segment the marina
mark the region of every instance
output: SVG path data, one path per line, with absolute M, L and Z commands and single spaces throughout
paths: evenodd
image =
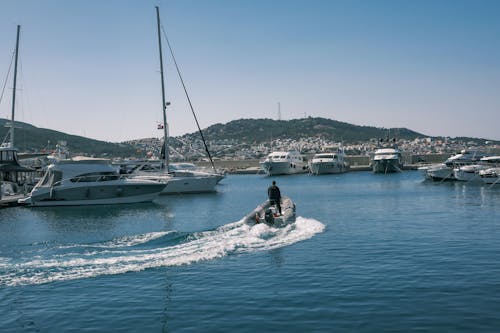
M 498 48 L 500 2 L 419 2 L 408 5 L 397 2 L 295 1 L 162 1 L 164 21 L 159 8 L 145 2 L 59 1 L 4 1 L 1 12 L 0 107 L 0 332 L 162 332 L 273 333 L 500 332 L 500 141 L 498 137 Z
M 500 231 L 499 188 L 461 182 L 426 182 L 418 171 L 408 171 L 386 175 L 367 171 L 314 177 L 306 174 L 276 177 L 278 187 L 296 203 L 296 221 L 282 228 L 274 228 L 263 223 L 252 226 L 243 222 L 241 218 L 266 198 L 266 190 L 272 178 L 262 175 L 228 175 L 215 193 L 158 197 L 153 203 L 84 207 L 42 207 L 34 209 L 15 207 L 0 210 L 0 307 L 0 332 L 14 332 L 30 326 L 31 330 L 54 331 L 66 327 L 77 327 L 95 331 L 233 331 L 322 332 L 331 330 L 365 332 L 400 330 L 411 332 L 430 330 L 468 332 L 472 330 L 493 331 L 500 325 L 497 312 L 499 302 L 497 277 L 500 272 L 498 260 Z

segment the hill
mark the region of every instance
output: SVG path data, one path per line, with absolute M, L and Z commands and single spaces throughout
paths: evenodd
M 211 126 L 204 130 L 204 134 L 211 140 L 237 140 L 241 142 L 254 143 L 260 143 L 277 139 L 292 139 L 297 140 L 310 137 L 318 137 L 332 141 L 351 143 L 365 141 L 376 138 L 386 138 L 387 136 L 410 140 L 421 137 L 427 136 L 404 128 L 394 128 L 390 129 L 365 126 L 359 126 L 324 118 L 316 118 L 310 117 L 301 119 L 285 120 L 259 119 L 245 119 L 235 120 L 225 124 L 216 124 Z M 184 136 L 189 137 L 199 135 L 198 133 L 192 133 Z
M 114 143 L 96 140 L 48 129 L 40 128 L 34 126 L 26 123 L 16 121 L 15 138 L 15 145 L 21 152 L 39 152 L 45 149 L 55 149 L 55 144 L 59 141 L 66 141 L 69 148 L 72 154 L 80 154 L 98 156 L 107 156 L 111 157 L 126 156 L 135 156 L 137 153 L 136 148 L 132 145 L 124 143 Z M 4 140 L 10 129 L 4 126 L 10 123 L 10 120 L 0 119 L 0 140 Z
M 424 138 L 429 136 L 404 128 L 380 128 L 369 126 L 359 126 L 330 119 L 308 117 L 308 118 L 288 120 L 256 119 L 242 119 L 231 121 L 226 124 L 215 124 L 203 130 L 204 135 L 211 145 L 214 156 L 223 157 L 228 151 L 226 146 L 217 151 L 215 142 L 227 142 L 236 150 L 245 148 L 252 149 L 251 145 L 260 144 L 267 144 L 272 140 L 282 139 L 297 140 L 313 138 L 334 142 L 344 142 L 344 144 L 356 144 L 387 137 L 405 140 L 413 140 L 417 138 Z M 44 149 L 54 149 L 56 143 L 61 140 L 66 141 L 71 153 L 94 156 L 121 157 L 144 157 L 149 151 L 159 156 L 160 141 L 154 138 L 140 139 L 119 143 L 106 142 L 69 134 L 49 129 L 39 128 L 23 122 L 16 122 L 16 147 L 23 152 L 38 152 Z M 186 156 L 202 158 L 206 156 L 198 132 L 194 132 L 169 140 L 173 155 L 179 157 Z M 0 118 L 0 140 L 7 136 L 8 130 L 4 125 L 10 121 Z M 455 138 L 463 142 L 479 144 L 484 144 L 485 139 L 469 138 Z

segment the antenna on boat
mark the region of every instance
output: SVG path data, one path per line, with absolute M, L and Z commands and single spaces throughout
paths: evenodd
M 15 112 L 15 103 L 16 93 L 17 75 L 18 57 L 19 45 L 20 29 L 21 25 L 18 25 L 17 28 L 16 46 L 15 55 L 14 77 L 13 82 L 13 86 L 12 107 L 11 118 L 10 139 L 10 147 L 13 148 L 14 146 L 14 132 L 15 124 L 14 126 Z
M 156 6 L 157 21 L 158 39 L 159 48 L 160 66 L 161 80 L 162 102 L 163 121 L 164 125 L 163 127 L 164 131 L 164 160 L 162 164 L 162 167 L 167 169 L 168 172 L 169 160 L 168 137 L 168 133 L 166 117 L 166 107 L 171 104 L 165 100 L 165 88 L 164 79 L 163 62 L 162 49 L 161 38 L 160 19 L 159 8 L 160 7 Z

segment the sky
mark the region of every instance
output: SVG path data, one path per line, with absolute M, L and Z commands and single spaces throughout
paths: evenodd
M 500 1 L 492 0 L 377 0 L 134 0 L 0 0 L 0 88 L 7 84 L 0 106 L 0 118 L 11 118 L 12 73 L 6 80 L 14 49 L 17 25 L 21 25 L 16 113 L 16 120 L 30 123 L 36 126 L 106 141 L 116 142 L 163 135 L 156 127 L 162 120 L 161 84 L 155 6 L 159 6 L 161 21 L 171 43 L 201 128 L 242 118 L 268 118 L 285 120 L 309 117 L 323 117 L 358 125 L 392 128 L 403 127 L 431 136 L 464 136 L 500 140 Z M 177 136 L 196 131 L 196 125 L 163 37 L 166 97 L 171 103 L 166 112 L 170 136 Z

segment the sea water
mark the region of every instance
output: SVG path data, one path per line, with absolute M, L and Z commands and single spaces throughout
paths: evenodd
M 78 207 L 30 208 L 21 207 L 0 209 L 0 332 L 423 332 L 498 332 L 500 328 L 500 186 L 482 186 L 477 184 L 427 182 L 418 172 L 409 171 L 397 174 L 380 175 L 364 172 L 319 176 L 301 175 L 273 177 L 258 175 L 230 175 L 219 185 L 216 193 L 191 195 L 162 196 L 150 204 Z M 267 187 L 275 179 L 283 194 L 291 197 L 297 204 L 297 221 L 284 228 L 275 228 L 262 224 L 251 227 L 241 222 L 242 218 L 266 198 Z

